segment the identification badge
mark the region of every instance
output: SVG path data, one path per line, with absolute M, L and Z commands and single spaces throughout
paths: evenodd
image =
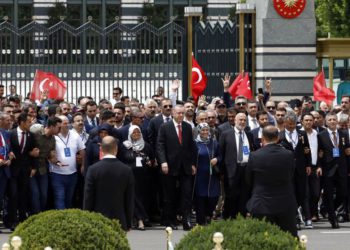
M 136 167 L 142 167 L 142 157 L 136 157 Z
M 339 148 L 333 148 L 333 157 L 340 157 L 340 155 Z
M 243 154 L 245 155 L 249 155 L 249 150 L 248 146 L 243 146 Z
M 6 151 L 5 148 L 6 147 L 0 147 L 0 155 L 4 156 Z
M 64 148 L 65 157 L 71 157 L 71 153 L 70 148 Z

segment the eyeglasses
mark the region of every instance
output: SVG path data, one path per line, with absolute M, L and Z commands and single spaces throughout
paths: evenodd
M 164 105 L 163 108 L 172 108 L 174 106 L 170 105 Z
M 240 102 L 235 104 L 238 106 L 242 106 L 246 105 L 246 102 Z
M 272 110 L 276 109 L 276 107 L 270 106 L 266 107 L 268 109 L 274 109 Z

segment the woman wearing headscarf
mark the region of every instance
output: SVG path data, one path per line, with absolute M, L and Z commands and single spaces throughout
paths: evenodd
M 133 171 L 135 179 L 135 203 L 134 216 L 138 224 L 137 229 L 141 230 L 145 230 L 145 222 L 148 222 L 148 216 L 145 209 L 146 200 L 149 195 L 147 194 L 148 176 L 146 168 L 152 166 L 151 162 L 155 159 L 151 148 L 149 144 L 144 141 L 141 131 L 139 127 L 135 125 L 131 125 L 128 132 L 128 140 L 124 141 L 122 146 L 121 151 L 120 157 L 123 162 L 131 167 Z
M 197 223 L 203 225 L 209 223 L 220 195 L 220 172 L 218 167 L 219 161 L 219 149 L 218 142 L 210 136 L 210 126 L 206 123 L 201 123 L 197 125 L 198 133 L 197 137 L 195 140 L 198 149 L 197 158 L 197 172 L 195 178 L 194 195 Z

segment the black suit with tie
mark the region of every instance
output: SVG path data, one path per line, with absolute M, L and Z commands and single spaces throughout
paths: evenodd
M 30 187 L 29 188 L 30 176 L 31 170 L 35 168 L 34 163 L 34 158 L 29 155 L 30 151 L 31 151 L 36 147 L 35 136 L 30 132 L 24 132 L 20 138 L 18 136 L 18 132 L 17 128 L 10 131 L 10 140 L 12 151 L 16 157 L 12 160 L 10 170 L 11 170 L 10 187 L 11 192 L 9 204 L 9 222 L 12 224 L 16 223 L 17 208 L 19 212 L 19 220 L 20 222 L 26 219 L 26 213 L 28 209 L 27 207 Z M 23 135 L 23 149 L 21 146 L 21 142 Z
M 180 181 L 181 196 L 181 204 L 184 223 L 186 223 L 189 219 L 191 208 L 192 180 L 192 165 L 196 165 L 197 148 L 192 136 L 192 126 L 185 122 L 181 122 L 182 138 L 182 143 L 180 143 L 174 120 L 163 124 L 159 130 L 157 145 L 157 154 L 159 167 L 162 163 L 167 163 L 168 167 L 168 174 L 162 174 L 163 197 L 164 203 L 163 216 L 166 224 L 170 225 L 175 221 L 176 213 L 175 214 L 176 202 L 176 185 L 177 181 Z
M 123 229 L 127 230 L 131 228 L 133 215 L 134 203 L 134 192 L 135 186 L 134 177 L 131 168 L 114 158 L 105 158 L 100 161 L 90 166 L 85 180 L 84 199 L 84 209 L 91 211 L 98 212 L 111 219 L 118 219 Z
M 295 189 L 297 202 L 299 206 L 302 206 L 306 219 L 310 221 L 311 217 L 309 203 L 306 195 L 308 180 L 306 171 L 306 167 L 311 167 L 311 156 L 309 143 L 307 135 L 305 131 L 299 130 L 297 128 L 297 138 L 293 138 L 294 142 L 294 149 L 292 143 L 287 139 L 285 133 L 289 133 L 288 129 L 279 133 L 280 140 L 280 144 L 286 149 L 291 151 L 294 153 L 295 167 L 296 165 L 294 178 L 295 180 Z
M 84 123 L 85 131 L 88 133 L 93 129 L 99 125 L 99 119 L 100 118 L 96 117 L 92 120 L 91 118 L 91 122 L 92 121 L 96 124 L 90 124 L 87 118 L 85 118 Z
M 339 157 L 335 157 L 333 154 L 333 151 L 336 146 L 333 142 L 328 130 L 327 129 L 318 134 L 319 151 L 323 152 L 323 157 L 321 157 L 319 162 L 321 166 L 323 174 L 323 178 L 324 192 L 325 200 L 328 212 L 328 218 L 332 224 L 336 221 L 335 208 L 333 198 L 335 183 L 337 184 L 337 198 L 344 204 L 346 204 L 347 188 L 347 177 L 349 172 L 349 164 L 345 153 L 345 149 L 350 147 L 349 143 L 349 139 L 346 133 L 341 130 L 337 130 L 337 142 L 339 150 Z
M 240 212 L 244 217 L 246 213 L 246 203 L 248 199 L 248 190 L 244 180 L 246 164 L 238 164 L 238 150 L 236 144 L 236 137 L 235 130 L 231 128 L 231 129 L 224 131 L 220 137 L 219 146 L 220 144 L 221 155 L 222 159 L 221 164 L 221 169 L 224 174 L 224 187 L 225 191 L 224 214 L 224 218 L 234 218 Z M 252 136 L 250 132 L 244 132 L 244 136 L 246 136 L 248 140 L 250 153 L 254 149 L 253 144 L 253 140 Z
M 247 209 L 254 217 L 261 218 L 265 217 L 268 220 L 280 226 L 282 230 L 290 232 L 293 236 L 297 236 L 295 212 L 296 210 L 296 201 L 294 193 L 294 181 L 293 177 L 295 168 L 294 154 L 290 151 L 285 149 L 279 145 L 272 143 L 274 144 L 269 144 L 255 152 L 250 154 L 245 176 L 248 187 L 252 190 L 252 194 L 247 204 Z

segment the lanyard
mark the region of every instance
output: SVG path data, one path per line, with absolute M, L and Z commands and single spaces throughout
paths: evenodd
M 65 142 L 59 135 L 58 137 L 64 144 L 66 147 L 67 149 L 69 141 L 70 132 L 68 132 L 67 141 Z

